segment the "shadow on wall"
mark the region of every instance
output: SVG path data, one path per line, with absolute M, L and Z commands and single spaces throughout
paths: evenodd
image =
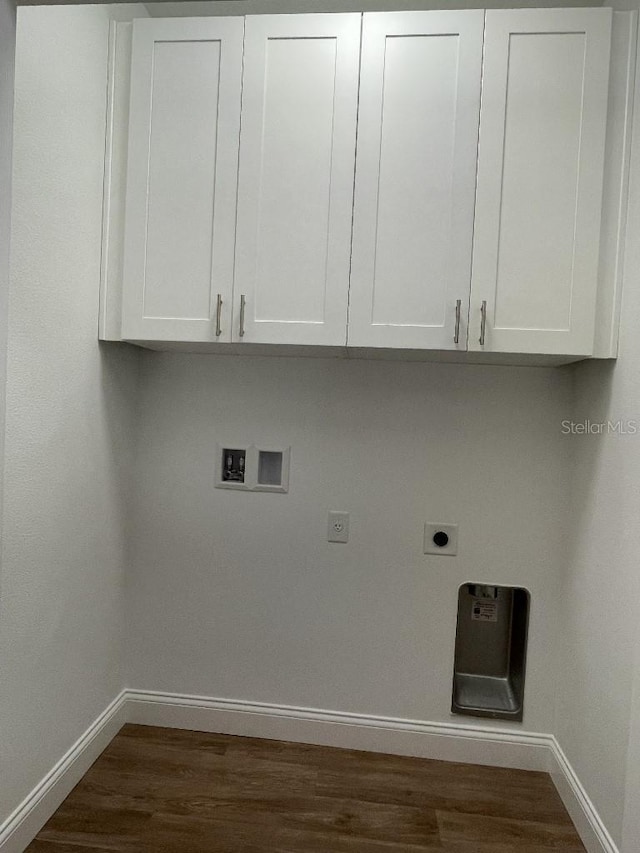
M 130 516 L 131 494 L 137 437 L 137 416 L 139 400 L 139 386 L 142 351 L 132 345 L 124 343 L 99 342 L 102 413 L 107 444 L 106 451 L 109 459 L 115 503 L 118 508 L 120 528 L 123 533 L 123 553 L 125 548 Z
M 577 362 L 562 369 L 569 372 L 571 379 L 571 395 L 567 402 L 567 412 L 559 427 L 567 443 L 567 454 L 570 460 L 569 475 L 569 494 L 571 526 L 567 540 L 568 551 L 566 557 L 570 562 L 578 545 L 577 531 L 581 527 L 580 520 L 587 511 L 591 495 L 599 486 L 602 457 L 609 442 L 632 438 L 621 431 L 630 425 L 612 412 L 612 402 L 615 373 L 617 361 L 612 359 Z M 638 424 L 640 440 L 640 420 Z
M 575 421 L 589 419 L 593 422 L 607 420 L 611 413 L 611 404 L 616 367 L 619 362 L 615 359 L 594 359 L 574 363 L 566 368 L 572 375 L 573 396 L 572 401 L 572 417 Z
M 608 456 L 616 456 L 622 449 L 622 445 L 634 440 L 634 436 L 628 432 L 634 428 L 635 422 L 624 419 L 619 412 L 614 411 L 614 383 L 616 376 L 617 360 L 594 360 L 575 363 L 567 367 L 572 379 L 572 392 L 566 417 L 559 426 L 567 444 L 567 451 L 570 461 L 569 478 L 570 525 L 567 538 L 567 563 L 569 567 L 578 559 L 580 552 L 589 536 L 588 528 L 597 518 L 598 513 L 594 500 L 602 488 L 614 488 L 615 470 L 604 460 Z M 640 421 L 637 422 L 638 439 L 640 443 Z M 622 497 L 618 491 L 616 501 Z

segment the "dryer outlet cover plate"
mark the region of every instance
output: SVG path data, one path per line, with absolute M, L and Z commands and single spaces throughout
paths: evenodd
M 458 545 L 458 524 L 444 523 L 438 523 L 426 522 L 424 529 L 424 554 L 432 554 L 444 556 L 453 556 L 457 555 Z

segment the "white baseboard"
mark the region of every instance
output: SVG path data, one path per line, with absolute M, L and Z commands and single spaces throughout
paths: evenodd
M 127 697 L 127 719 L 134 723 L 214 732 L 270 739 L 278 739 L 370 751 L 531 770 L 548 770 L 548 758 L 551 740 L 548 735 L 453 723 L 443 724 L 396 718 L 376 717 L 314 709 L 145 691 L 129 691 Z
M 397 718 L 375 717 L 321 710 L 146 691 L 128 691 L 128 720 L 135 723 L 292 741 L 435 759 L 549 772 L 586 848 L 589 853 L 620 853 L 554 736 L 523 731 L 455 723 L 434 723 Z
M 125 722 L 166 727 L 290 741 L 443 760 L 549 772 L 588 852 L 593 853 L 620 853 L 554 736 L 523 731 L 456 723 L 436 723 L 398 718 L 365 716 L 357 714 L 159 692 L 127 690 L 115 699 L 0 828 L 0 853 L 21 853 Z
M 55 811 L 117 733 L 126 720 L 126 691 L 123 691 L 98 717 L 6 820 L 0 826 L 0 853 L 22 853 L 44 824 Z
M 549 768 L 550 775 L 588 853 L 621 853 L 613 840 L 596 809 L 555 737 L 552 737 Z

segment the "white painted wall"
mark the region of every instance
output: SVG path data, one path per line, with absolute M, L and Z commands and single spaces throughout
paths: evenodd
M 640 507 L 638 480 L 640 461 L 640 436 L 573 436 L 572 440 L 571 537 L 572 545 L 563 588 L 559 651 L 564 658 L 560 673 L 555 734 L 617 843 L 621 833 L 633 670 L 634 644 L 637 630 L 639 585 L 636 561 L 640 542 L 637 518 Z M 575 373 L 575 421 L 638 418 L 640 392 L 634 327 L 637 322 L 623 324 L 620 365 L 596 364 L 580 366 Z M 624 296 L 625 312 L 640 317 L 640 300 L 627 289 Z
M 456 589 L 466 579 L 526 585 L 534 594 L 524 728 L 555 733 L 624 853 L 637 851 L 640 792 L 640 592 L 637 569 L 640 499 L 640 437 L 563 438 L 562 419 L 640 418 L 637 327 L 640 316 L 640 242 L 630 245 L 620 362 L 554 370 L 370 362 L 161 355 L 96 344 L 104 124 L 107 9 L 21 9 L 8 391 L 3 575 L 0 608 L 0 766 L 12 768 L 0 786 L 0 822 L 124 685 L 121 642 L 129 474 L 135 486 L 127 594 L 128 684 L 142 688 L 448 721 Z M 233 440 L 293 445 L 290 495 L 246 494 L 213 490 L 215 442 Z M 422 556 L 422 523 L 427 519 L 461 523 L 461 551 L 457 559 Z M 8 7 L 0 7 L 0 91 L 0 116 L 8 113 L 11 25 Z M 350 510 L 353 536 L 348 546 L 328 545 L 324 538 L 328 508 Z M 6 253 L 7 145 L 0 147 L 0 316 Z M 640 182 L 636 174 L 630 233 L 640 235 Z M 142 359 L 139 446 L 134 463 L 138 367 Z M 3 348 L 0 323 L 0 388 Z
M 640 837 L 640 810 L 637 805 L 640 801 L 640 637 L 636 631 L 636 652 L 633 664 L 633 686 L 626 767 L 625 792 L 624 807 L 622 827 L 622 853 L 632 853 L 637 850 Z
M 3 726 L 0 741 L 0 821 L 9 814 L 122 688 L 123 576 L 124 565 L 125 481 L 131 458 L 138 352 L 122 347 L 99 347 L 97 340 L 108 13 L 104 8 L 20 9 L 17 50 L 10 318 L 8 358 L 2 597 L 0 616 L 0 717 Z
M 7 310 L 9 287 L 9 267 L 10 247 L 12 152 L 13 124 L 14 76 L 16 14 L 14 4 L 9 0 L 0 0 L 0 519 L 2 515 L 2 487 L 4 451 L 5 399 L 7 330 Z M 2 592 L 2 575 L 0 554 L 0 601 Z
M 636 421 L 639 431 L 637 435 L 600 435 L 576 436 L 571 440 L 570 553 L 564 578 L 560 627 L 561 664 L 554 732 L 622 853 L 636 853 L 640 848 L 640 771 L 640 574 L 638 570 L 640 532 L 640 358 L 640 99 L 636 99 L 628 239 L 625 269 L 619 359 L 615 362 L 581 363 L 573 367 L 575 421 Z M 639 8 L 634 0 L 629 4 L 619 1 L 614 8 Z
M 285 0 L 243 0 L 240 12 L 238 0 L 182 0 L 177 2 L 159 2 L 146 3 L 145 7 L 151 17 L 190 16 L 211 16 L 249 14 L 271 14 L 309 12 L 383 11 L 390 10 L 428 10 L 486 8 L 507 8 L 586 7 L 606 5 L 599 0 L 446 0 L 374 0 Z
M 556 610 L 565 519 L 566 445 L 559 428 L 570 404 L 569 376 L 558 370 L 326 360 L 144 354 L 130 573 L 128 577 L 129 683 L 141 688 L 431 720 L 449 720 L 457 586 L 470 580 L 526 585 L 533 597 L 525 728 L 547 732 L 552 724 Z M 216 442 L 292 445 L 289 495 L 233 492 L 213 489 Z M 421 554 L 424 521 L 460 522 L 460 557 L 428 557 Z M 326 544 L 327 510 L 351 512 L 351 542 L 347 545 Z

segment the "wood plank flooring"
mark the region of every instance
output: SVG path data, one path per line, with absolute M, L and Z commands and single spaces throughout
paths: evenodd
M 30 845 L 27 853 L 148 853 L 361 853 L 543 853 L 547 851 L 585 852 L 548 774 L 450 763 L 289 743 L 132 725 L 126 725 Z

